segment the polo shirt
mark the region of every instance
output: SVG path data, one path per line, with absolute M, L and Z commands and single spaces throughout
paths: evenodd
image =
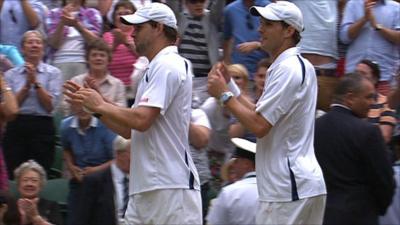
M 63 149 L 72 151 L 75 165 L 81 168 L 92 166 L 97 166 L 113 159 L 113 152 L 112 145 L 116 135 L 96 118 L 92 117 L 89 127 L 83 131 L 79 128 L 78 117 L 72 116 L 63 120 L 61 124 L 61 142 Z
M 160 113 L 149 129 L 143 132 L 136 130 L 132 130 L 132 155 L 130 171 L 130 195 L 160 189 L 191 189 L 200 190 L 199 177 L 191 156 L 188 139 L 188 135 L 191 112 L 192 80 L 192 75 L 190 62 L 179 55 L 176 46 L 169 46 L 164 48 L 153 58 L 139 83 L 138 89 L 133 107 L 155 107 L 160 109 Z
M 307 60 L 299 56 L 300 52 L 298 48 L 294 47 L 286 50 L 279 55 L 267 71 L 268 76 L 265 84 L 264 91 L 256 105 L 256 112 L 265 118 L 272 126 L 268 134 L 257 140 L 256 168 L 260 200 L 270 202 L 285 202 L 326 194 L 326 190 L 322 172 L 314 153 L 314 129 L 317 92 L 317 83 L 314 68 Z M 305 71 L 303 76 L 300 60 L 303 62 Z

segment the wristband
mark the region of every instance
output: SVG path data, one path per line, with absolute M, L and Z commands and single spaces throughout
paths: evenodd
M 237 85 L 233 80 L 232 78 L 227 85 L 229 90 L 233 93 L 235 97 L 236 97 L 240 96 L 241 92 L 239 87 Z

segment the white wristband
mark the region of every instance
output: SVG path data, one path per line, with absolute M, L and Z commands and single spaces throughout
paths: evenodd
M 233 80 L 232 78 L 227 85 L 229 89 L 234 95 L 236 97 L 240 96 L 241 92 L 239 87 L 237 85 Z

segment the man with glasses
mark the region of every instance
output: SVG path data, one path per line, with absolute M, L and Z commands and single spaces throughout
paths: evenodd
M 219 53 L 218 51 L 220 46 L 219 27 L 223 18 L 223 8 L 225 5 L 225 0 L 217 0 L 213 1 L 209 10 L 206 9 L 206 0 L 166 0 L 167 4 L 173 9 L 178 21 L 178 31 L 180 35 L 180 41 L 178 44 L 179 53 L 184 57 L 190 60 L 193 66 L 194 79 L 193 80 L 193 93 L 195 97 L 199 99 L 199 103 L 202 104 L 209 96 L 207 92 L 207 75 L 212 66 L 219 60 Z M 187 7 L 187 12 L 182 11 L 183 6 Z M 182 4 L 183 1 L 185 5 Z
M 267 56 L 263 51 L 259 50 L 249 53 L 243 53 L 241 44 L 245 42 L 257 42 L 260 40 L 260 36 L 257 30 L 259 25 L 259 18 L 252 16 L 249 12 L 249 8 L 253 6 L 265 6 L 271 1 L 267 0 L 236 0 L 225 7 L 224 12 L 224 19 L 223 34 L 224 38 L 223 49 L 223 58 L 226 64 L 241 64 L 245 65 L 250 75 L 250 80 L 253 80 L 253 75 L 256 71 L 256 66 L 258 61 Z
M 199 177 L 189 151 L 188 133 L 191 113 L 192 69 L 189 61 L 180 56 L 175 45 L 177 38 L 177 23 L 173 12 L 166 4 L 154 3 L 139 9 L 132 15 L 123 16 L 121 21 L 135 26 L 135 41 L 137 54 L 148 57 L 150 63 L 139 84 L 134 105 L 130 108 L 119 107 L 105 102 L 95 90 L 81 87 L 69 81 L 65 86 L 69 90 L 65 93 L 73 103 L 81 104 L 98 117 L 110 128 L 120 135 L 126 138 L 131 138 L 133 145 L 131 149 L 132 155 L 130 181 L 130 199 L 125 218 L 127 224 L 202 224 L 200 186 Z

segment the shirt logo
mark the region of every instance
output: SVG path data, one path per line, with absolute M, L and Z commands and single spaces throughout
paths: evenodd
M 144 102 L 148 102 L 149 100 L 150 99 L 146 97 L 144 98 L 143 98 L 139 101 L 140 103 Z

